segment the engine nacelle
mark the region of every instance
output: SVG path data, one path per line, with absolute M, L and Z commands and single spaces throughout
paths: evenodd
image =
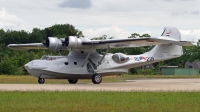
M 57 37 L 48 37 L 47 47 L 52 50 L 59 50 L 66 49 L 61 40 L 62 39 L 58 39 Z
M 79 48 L 83 45 L 80 43 L 82 43 L 81 39 L 76 37 L 77 36 L 68 36 L 70 37 L 66 37 L 65 42 L 66 47 L 74 49 Z
M 55 50 L 66 50 L 67 48 L 74 49 L 89 49 L 92 47 L 90 46 L 86 46 L 82 45 L 82 41 L 87 40 L 83 38 L 81 39 L 82 38 L 78 38 L 75 36 L 70 36 L 68 37 L 64 38 L 66 39 L 62 38 L 58 39 L 57 37 L 48 37 L 48 40 L 46 40 L 46 46 L 48 49 Z

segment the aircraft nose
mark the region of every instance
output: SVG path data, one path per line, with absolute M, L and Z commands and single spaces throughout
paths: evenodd
M 32 61 L 24 65 L 25 69 L 28 71 L 29 71 L 33 69 L 39 69 L 37 70 L 46 69 L 48 67 L 44 65 L 37 61 Z
M 29 68 L 28 64 L 25 64 L 24 66 L 27 71 Z

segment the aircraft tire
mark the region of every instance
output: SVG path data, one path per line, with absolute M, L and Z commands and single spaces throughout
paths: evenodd
M 44 84 L 45 80 L 44 78 L 39 78 L 38 81 L 39 84 Z
M 97 74 L 93 74 L 92 78 L 92 82 L 95 84 L 100 84 L 102 81 L 102 76 L 100 74 L 96 73 Z
M 68 82 L 71 84 L 76 84 L 78 81 L 78 79 L 68 79 Z

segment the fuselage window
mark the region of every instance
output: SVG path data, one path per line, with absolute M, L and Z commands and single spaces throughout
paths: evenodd
M 66 62 L 63 64 L 67 65 L 70 63 Z
M 77 62 L 74 62 L 74 65 L 77 65 Z
M 113 55 L 112 58 L 115 62 L 119 62 L 119 55 Z

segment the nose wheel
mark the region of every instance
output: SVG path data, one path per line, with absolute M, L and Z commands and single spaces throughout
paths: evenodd
M 100 84 L 102 80 L 102 76 L 100 74 L 96 73 L 94 74 L 93 74 L 92 78 L 92 82 L 95 84 Z
M 44 78 L 39 78 L 38 81 L 39 84 L 44 84 L 45 80 Z

